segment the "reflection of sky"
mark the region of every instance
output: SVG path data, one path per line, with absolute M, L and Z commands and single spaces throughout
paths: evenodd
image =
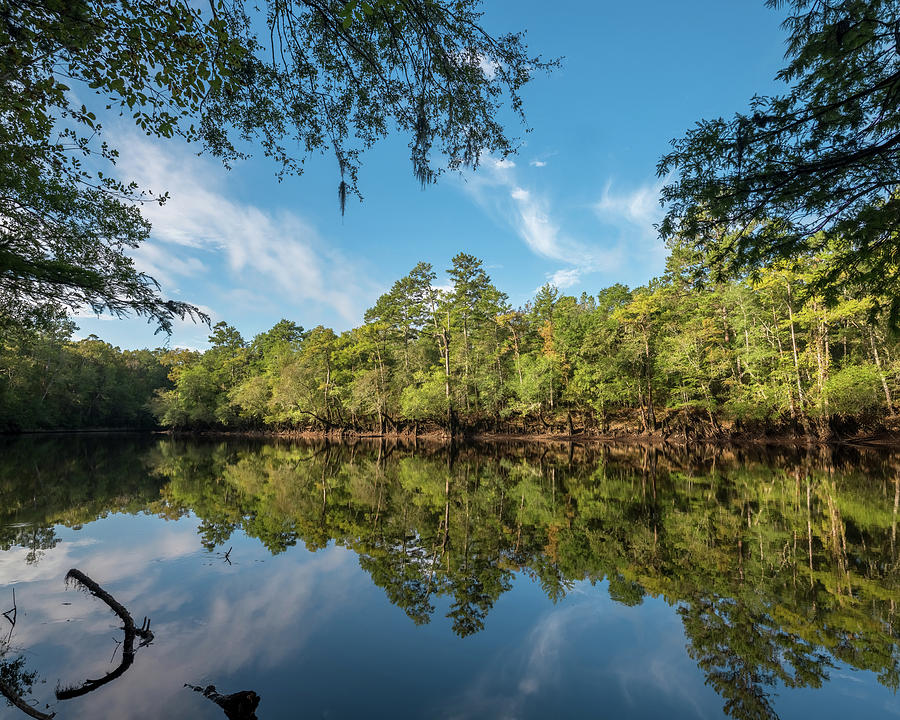
M 146 516 L 112 516 L 75 531 L 57 528 L 61 542 L 35 565 L 26 565 L 24 549 L 0 553 L 0 583 L 14 584 L 20 613 L 13 641 L 46 683 L 36 687 L 35 696 L 54 707 L 60 718 L 223 718 L 224 714 L 210 702 L 182 686 L 215 684 L 222 693 L 253 689 L 262 697 L 259 718 L 340 717 L 518 718 L 522 717 L 721 718 L 722 702 L 687 655 L 682 625 L 673 607 L 651 598 L 633 609 L 609 600 L 605 585 L 579 584 L 560 604 L 550 604 L 537 584 L 521 576 L 488 616 L 485 631 L 463 640 L 455 637 L 445 616 L 450 602 L 441 598 L 431 624 L 417 628 L 368 578 L 351 551 L 333 546 L 313 554 L 299 547 L 272 558 L 259 543 L 238 533 L 231 541 L 233 566 L 202 550 L 193 518 L 172 522 Z M 784 717 L 880 717 L 896 710 L 896 696 L 875 683 L 873 675 L 838 667 L 823 690 L 781 692 L 774 705 Z M 84 570 L 128 608 L 139 625 L 144 615 L 151 616 L 157 641 L 138 652 L 135 664 L 123 677 L 85 697 L 57 704 L 52 697 L 57 683 L 76 685 L 111 671 L 120 660 L 109 661 L 121 632 L 117 618 L 92 596 L 66 588 L 63 579 L 70 566 Z M 25 717 L 12 708 L 0 708 L 0 717 Z M 0 589 L 0 606 L 7 604 L 6 590 Z

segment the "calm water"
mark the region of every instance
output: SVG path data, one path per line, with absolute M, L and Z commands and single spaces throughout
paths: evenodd
M 31 706 L 61 718 L 549 718 L 879 718 L 900 716 L 898 639 L 900 454 L 870 451 L 703 451 L 535 446 L 425 447 L 186 441 L 134 436 L 0 439 L 0 613 L 16 606 L 15 623 L 0 616 L 0 681 Z M 149 617 L 154 640 L 123 656 L 123 623 L 104 601 L 65 579 L 70 567 L 83 571 L 129 611 L 139 627 Z M 184 684 L 259 695 L 256 715 L 222 707 Z M 28 717 L 0 697 L 0 718 Z

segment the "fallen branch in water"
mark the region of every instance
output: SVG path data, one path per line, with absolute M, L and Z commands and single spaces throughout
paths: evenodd
M 0 692 L 16 707 L 31 717 L 40 720 L 49 720 L 55 717 L 55 713 L 43 713 L 27 703 L 0 679 Z
M 14 632 L 17 620 L 17 605 L 15 593 L 15 587 L 12 588 L 13 604 L 13 608 L 8 611 L 3 613 L 3 617 L 7 619 L 10 624 L 9 632 L 4 641 L 4 644 L 9 645 L 11 641 L 13 632 Z
M 13 587 L 12 590 L 13 607 L 9 610 L 3 613 L 3 615 L 10 623 L 15 628 L 17 617 L 17 608 L 15 592 L 15 587 Z
M 91 578 L 77 569 L 71 569 L 66 576 L 66 583 L 71 581 L 86 590 L 105 603 L 123 622 L 125 635 L 122 653 L 122 661 L 117 668 L 100 679 L 94 680 L 88 679 L 80 687 L 59 689 L 55 692 L 58 700 L 66 700 L 84 695 L 116 679 L 129 669 L 133 662 L 136 650 L 134 646 L 135 638 L 139 636 L 142 640 L 139 647 L 147 646 L 154 638 L 150 628 L 150 620 L 145 617 L 141 627 L 137 628 L 128 610 Z
M 241 691 L 228 695 L 219 694 L 213 684 L 204 688 L 185 683 L 185 687 L 200 693 L 205 697 L 211 700 L 224 710 L 226 717 L 230 720 L 258 720 L 255 711 L 259 704 L 260 698 L 254 691 Z

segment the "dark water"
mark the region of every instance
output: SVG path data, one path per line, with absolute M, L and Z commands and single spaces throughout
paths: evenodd
M 17 438 L 0 442 L 0 613 L 16 605 L 15 625 L 0 616 L 0 681 L 33 707 L 61 718 L 250 718 L 184 686 L 214 686 L 221 695 L 250 690 L 259 696 L 257 718 L 581 718 L 877 718 L 898 716 L 900 566 L 897 539 L 900 454 L 855 450 L 714 451 L 552 446 L 419 447 L 190 442 L 152 437 Z M 138 627 L 149 616 L 153 641 L 123 655 L 123 623 L 103 600 L 64 578 L 77 567 L 131 613 Z M 28 717 L 0 699 L 0 717 Z

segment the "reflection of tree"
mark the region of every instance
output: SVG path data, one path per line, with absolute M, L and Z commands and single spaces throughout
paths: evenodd
M 453 631 L 461 637 L 465 637 L 483 629 L 486 617 L 500 595 L 510 589 L 512 585 L 509 571 L 498 567 L 484 556 L 476 556 L 452 574 L 449 580 L 449 589 L 454 598 L 448 617 L 452 619 Z
M 826 656 L 798 637 L 781 629 L 764 611 L 751 609 L 743 600 L 697 597 L 679 608 L 689 640 L 688 651 L 706 674 L 707 681 L 725 700 L 725 712 L 737 718 L 770 720 L 778 717 L 768 699 L 778 680 L 788 687 L 819 687 L 828 677 L 825 669 L 831 665 Z
M 27 549 L 26 564 L 36 564 L 43 556 L 46 551 L 54 548 L 59 541 L 52 526 L 25 525 L 4 528 L 0 529 L 0 549 L 5 551 L 15 547 L 21 547 Z
M 75 527 L 111 512 L 139 512 L 159 497 L 160 480 L 147 472 L 144 460 L 152 441 L 138 435 L 122 435 L 112 440 L 94 436 L 56 437 L 0 438 L 0 550 L 22 547 L 27 549 L 27 562 L 38 562 L 45 551 L 54 548 L 58 541 L 54 527 L 58 524 Z
M 450 626 L 462 637 L 481 631 L 498 597 L 511 587 L 513 571 L 532 575 L 553 602 L 563 598 L 576 580 L 608 581 L 608 592 L 615 601 L 636 606 L 646 594 L 663 596 L 680 606 L 691 653 L 736 718 L 775 718 L 771 697 L 779 685 L 817 687 L 825 681 L 832 658 L 874 671 L 888 687 L 896 681 L 898 665 L 896 618 L 887 598 L 898 589 L 898 569 L 892 537 L 894 514 L 882 511 L 887 486 L 893 492 L 895 471 L 878 456 L 852 458 L 842 473 L 835 457 L 692 457 L 648 449 L 608 449 L 585 462 L 570 461 L 568 453 L 528 455 L 528 449 L 495 452 L 490 460 L 474 449 L 457 448 L 451 463 L 444 454 L 370 453 L 365 446 L 315 448 L 281 446 L 243 452 L 223 449 L 202 494 L 212 517 L 233 517 L 244 532 L 260 538 L 274 553 L 283 550 L 276 531 L 288 528 L 312 550 L 333 541 L 354 549 L 377 586 L 418 625 L 430 621 L 438 597 L 448 597 Z M 163 466 L 170 492 L 183 481 Z M 171 495 L 172 502 L 190 509 L 191 502 Z M 805 467 L 802 473 L 779 470 L 783 467 Z
M 75 525 L 109 509 L 149 509 L 167 518 L 193 512 L 200 520 L 203 545 L 224 548 L 235 529 L 257 538 L 275 554 L 301 540 L 311 552 L 334 543 L 353 549 L 376 585 L 417 624 L 427 623 L 444 600 L 452 629 L 463 637 L 483 629 L 498 598 L 511 587 L 514 573 L 527 573 L 553 602 L 563 599 L 576 581 L 605 582 L 611 599 L 627 605 L 638 605 L 647 594 L 679 606 L 691 653 L 736 718 L 773 718 L 773 695 L 780 685 L 818 687 L 835 661 L 874 672 L 885 686 L 897 688 L 900 657 L 895 599 L 900 593 L 897 527 L 900 498 L 900 463 L 895 456 L 860 450 L 846 456 L 835 450 L 713 451 L 693 455 L 668 448 L 571 448 L 491 446 L 488 452 L 462 445 L 448 451 L 423 445 L 417 453 L 395 446 L 316 444 L 192 443 L 164 440 L 143 453 L 145 468 L 128 476 L 133 496 L 100 477 L 92 500 L 72 488 L 75 512 L 51 492 L 53 512 L 42 512 L 31 489 L 13 495 L 11 520 L 45 517 Z M 127 464 L 108 451 L 102 467 L 113 469 Z
M 8 704 L 17 708 L 31 717 L 41 720 L 47 720 L 54 717 L 54 713 L 45 713 L 39 710 L 25 700 L 37 678 L 37 672 L 25 670 L 25 656 L 19 655 L 13 658 L 8 658 L 12 645 L 12 640 L 18 619 L 18 606 L 16 602 L 15 588 L 12 588 L 12 609 L 2 613 L 2 618 L 9 623 L 9 632 L 0 642 L 0 692 L 6 699 Z
M 381 548 L 373 547 L 370 554 L 360 555 L 360 566 L 369 573 L 374 583 L 385 590 L 387 596 L 391 603 L 402 609 L 417 625 L 426 624 L 430 621 L 435 606 L 430 601 L 432 589 L 427 573 L 428 555 L 424 548 L 414 546 L 406 548 L 401 548 L 401 552 L 392 552 L 393 548 Z
M 119 666 L 99 679 L 88 679 L 81 686 L 56 690 L 57 700 L 67 700 L 82 696 L 94 691 L 122 676 L 133 664 L 136 650 L 135 643 L 139 637 L 141 641 L 139 648 L 147 645 L 154 639 L 149 621 L 146 617 L 141 627 L 137 627 L 128 610 L 91 578 L 76 569 L 71 569 L 66 576 L 66 583 L 70 582 L 90 593 L 106 604 L 123 621 L 124 639 L 122 645 L 122 658 Z
M 31 689 L 37 678 L 37 672 L 25 670 L 25 658 L 21 655 L 11 659 L 4 658 L 4 650 L 0 648 L 0 692 L 6 699 L 8 704 L 17 708 L 31 717 L 41 720 L 48 720 L 54 717 L 54 713 L 44 713 L 28 703 L 24 699 L 30 693 Z

